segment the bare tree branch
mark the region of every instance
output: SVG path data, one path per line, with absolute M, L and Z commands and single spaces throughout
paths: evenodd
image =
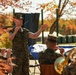
M 60 11 L 61 0 L 59 0 L 58 10 L 59 8 L 58 12 L 59 10 L 58 16 L 58 20 L 59 22 L 59 18 L 63 15 L 62 12 L 63 10 L 66 6 L 69 1 L 70 0 L 65 0 L 62 6 L 61 10 Z M 54 30 L 55 32 L 56 26 L 56 19 L 50 28 L 50 32 L 48 33 L 53 33 Z

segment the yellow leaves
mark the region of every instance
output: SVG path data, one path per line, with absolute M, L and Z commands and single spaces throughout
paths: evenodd
M 53 3 L 51 2 L 45 4 L 43 3 L 44 4 L 39 4 L 37 5 L 41 7 L 36 9 L 45 9 L 51 4 Z
M 3 45 L 4 43 L 4 41 L 2 37 L 0 37 L 0 41 Z
M 57 9 L 58 7 L 58 5 L 54 5 L 53 7 Z
M 0 47 L 4 47 L 7 48 L 11 47 L 12 44 L 11 41 L 10 42 L 8 38 L 9 34 L 8 32 L 5 33 L 0 36 Z
M 47 24 L 49 28 L 50 28 L 55 20 L 56 19 L 52 17 L 52 19 L 48 18 L 45 20 L 44 19 L 44 24 Z M 49 31 L 49 30 L 48 29 L 48 31 Z
M 8 38 L 9 34 L 8 32 L 7 32 L 3 34 L 2 37 L 2 38 L 6 39 L 4 38 Z
M 4 14 L 0 15 L 0 23 L 2 23 L 4 25 L 12 25 L 11 22 L 12 22 L 12 18 L 11 14 Z
M 9 15 L 5 14 L 7 15 L 0 15 L 0 35 L 1 35 L 11 30 L 11 28 L 3 28 L 6 26 L 12 26 L 12 19 L 11 21 L 12 17 L 13 16 Z
M 39 4 L 37 5 L 41 7 L 37 8 L 37 11 L 39 9 L 43 9 L 45 14 L 45 12 L 50 12 L 54 14 L 56 14 L 56 10 L 54 10 L 58 8 L 58 4 L 57 6 L 55 2 L 49 2 L 45 4 Z
M 4 39 L 5 40 L 7 36 L 8 35 L 4 33 L 4 35 L 3 33 L 1 37 L 0 35 L 0 41 L 3 45 L 5 43 Z
M 51 27 L 51 25 L 49 21 L 46 21 L 43 23 L 47 24 L 48 27 Z
M 5 42 L 5 39 L 8 38 L 9 33 L 7 32 L 3 34 L 0 36 L 0 43 L 1 41 L 4 45 Z
M 43 4 L 37 4 L 41 7 L 39 8 L 45 9 L 45 5 Z

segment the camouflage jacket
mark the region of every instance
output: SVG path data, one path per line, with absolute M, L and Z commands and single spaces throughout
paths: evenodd
M 38 55 L 38 59 L 40 64 L 54 64 L 55 61 L 58 57 L 63 56 L 61 54 L 57 53 L 53 50 L 51 49 L 47 49 L 43 51 L 41 51 Z
M 20 30 L 18 31 L 14 38 L 12 42 L 12 48 L 13 54 L 17 53 L 15 54 L 20 54 L 22 52 L 26 52 L 28 48 L 28 40 L 29 30 L 25 28 L 23 28 L 23 32 Z M 11 32 L 10 30 L 10 34 L 12 34 L 14 32 L 14 28 Z

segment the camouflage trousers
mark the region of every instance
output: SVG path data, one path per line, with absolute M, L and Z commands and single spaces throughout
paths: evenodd
M 16 52 L 18 53 L 14 53 L 14 55 L 16 58 L 17 59 L 13 60 L 13 64 L 14 63 L 18 66 L 14 66 L 13 70 L 12 75 L 29 75 L 29 63 L 28 54 L 24 53 L 25 52 L 20 53 Z

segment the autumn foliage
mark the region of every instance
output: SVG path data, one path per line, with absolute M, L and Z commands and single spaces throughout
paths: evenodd
M 50 2 L 43 4 L 45 3 L 41 4 L 37 4 L 38 7 L 36 7 L 36 10 L 41 9 L 43 9 L 43 13 L 48 12 L 50 12 L 46 17 L 44 21 L 44 24 L 45 22 L 48 26 L 48 29 L 45 29 L 50 32 L 56 31 L 56 9 L 58 9 L 58 18 L 59 28 L 58 26 L 59 33 L 61 33 L 63 35 L 67 35 L 76 34 L 76 20 L 74 19 L 69 19 L 70 17 L 68 16 L 72 13 L 71 12 L 76 10 L 75 7 L 76 9 L 76 2 L 74 2 L 70 0 L 59 0 L 59 4 L 57 5 L 55 1 L 56 0 L 52 0 L 54 1 Z M 12 28 L 7 28 L 7 29 L 2 27 L 7 26 L 11 26 L 12 24 L 12 17 L 13 13 L 5 14 L 0 13 L 0 44 L 1 44 L 6 45 L 4 47 L 7 47 L 7 44 L 9 45 L 10 42 L 8 40 L 6 36 L 7 34 L 5 33 L 8 33 L 11 29 Z M 28 0 L 29 1 L 21 0 L 0 0 L 0 9 L 1 7 L 3 12 L 6 8 L 7 10 L 9 5 L 10 6 L 13 8 L 18 8 L 24 10 L 26 10 L 28 13 L 29 9 L 28 7 L 32 7 L 32 1 Z M 61 18 L 65 13 L 68 18 L 68 20 L 61 19 Z M 69 7 L 66 11 L 65 8 L 66 8 L 68 4 L 72 7 L 70 8 Z M 76 13 L 73 15 L 76 16 Z M 4 36 L 5 40 L 3 38 Z M 2 45 L 0 46 L 3 47 Z M 5 43 L 6 41 L 7 43 Z M 21 1 L 23 2 L 20 2 Z M 69 11 L 70 10 L 70 13 Z

